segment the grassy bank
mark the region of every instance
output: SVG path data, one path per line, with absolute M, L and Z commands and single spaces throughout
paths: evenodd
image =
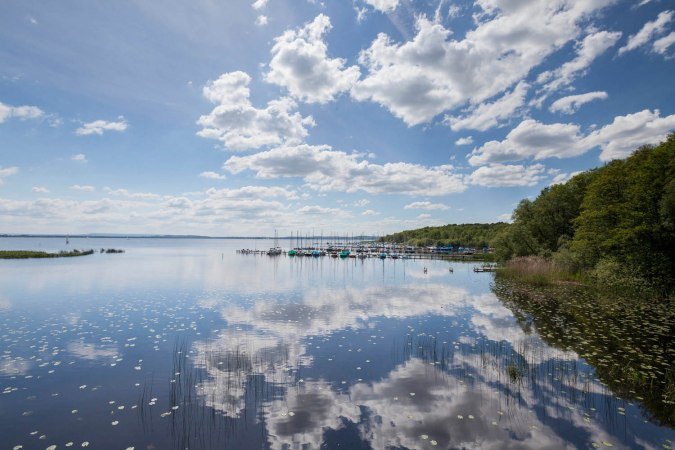
M 90 255 L 94 253 L 94 250 L 74 250 L 69 252 L 63 251 L 55 253 L 52 253 L 41 251 L 11 250 L 2 250 L 0 253 L 0 259 L 20 259 L 43 258 L 49 258 L 72 257 Z

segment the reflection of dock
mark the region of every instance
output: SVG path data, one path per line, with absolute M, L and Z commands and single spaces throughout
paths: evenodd
M 352 259 L 356 257 L 360 259 L 374 258 L 376 259 L 433 260 L 466 261 L 475 261 L 479 262 L 484 261 L 472 254 L 453 254 L 431 253 L 384 253 L 387 256 L 383 257 L 381 252 L 359 252 L 355 254 L 349 254 L 350 258 L 340 258 L 343 259 Z M 325 254 L 319 254 L 307 255 L 306 252 L 297 251 L 293 254 L 289 254 L 285 249 L 280 254 L 295 258 L 318 257 L 331 257 L 331 250 L 324 250 Z M 237 249 L 235 253 L 245 255 L 261 255 L 268 256 L 268 250 L 246 249 Z M 495 271 L 493 270 L 475 270 L 478 271 Z
M 476 265 L 473 269 L 474 272 L 496 272 L 498 268 L 497 267 L 496 265 L 492 264 L 489 265 L 477 266 Z

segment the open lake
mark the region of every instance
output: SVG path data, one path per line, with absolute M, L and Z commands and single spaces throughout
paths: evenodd
M 518 305 L 498 294 L 493 273 L 473 273 L 473 263 L 420 260 L 343 259 L 236 254 L 235 248 L 270 248 L 271 241 L 172 239 L 71 239 L 67 248 L 63 238 L 0 238 L 0 249 L 44 250 L 122 248 L 127 252 L 54 259 L 0 260 L 0 449 L 94 448 L 99 449 L 315 449 L 319 448 L 372 449 L 486 448 L 493 449 L 621 448 L 670 449 L 674 439 L 671 397 L 665 397 L 657 380 L 672 369 L 670 329 L 653 331 L 654 360 L 643 364 L 645 376 L 654 376 L 654 402 L 643 392 L 618 392 L 625 380 L 604 371 L 602 348 L 595 346 L 582 353 L 583 343 L 595 342 L 592 336 L 583 336 L 572 315 L 538 314 L 535 306 Z M 555 338 L 556 325 L 571 331 Z

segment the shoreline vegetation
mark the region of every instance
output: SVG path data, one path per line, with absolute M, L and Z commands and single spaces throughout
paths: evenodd
M 40 251 L 16 250 L 0 250 L 0 259 L 36 259 L 74 257 L 91 255 L 97 252 L 93 249 L 85 250 L 78 250 L 76 249 L 71 251 L 50 252 Z M 111 248 L 107 249 L 101 248 L 99 252 L 101 253 L 112 254 L 123 253 L 126 251 L 119 249 L 113 249 Z
M 671 133 L 664 142 L 656 146 L 642 146 L 626 159 L 612 161 L 601 167 L 577 174 L 566 182 L 544 188 L 535 200 L 523 199 L 512 214 L 513 223 L 447 225 L 400 232 L 381 238 L 388 241 L 416 245 L 489 246 L 500 266 L 497 276 L 540 286 L 559 284 L 578 284 L 591 287 L 619 301 L 633 302 L 646 301 L 672 301 L 675 297 L 675 205 L 675 133 Z

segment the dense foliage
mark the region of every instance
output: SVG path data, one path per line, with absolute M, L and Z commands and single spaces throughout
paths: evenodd
M 675 134 L 671 134 L 666 141 L 655 147 L 646 146 L 639 149 L 627 159 L 612 161 L 603 167 L 580 174 L 565 183 L 545 188 L 535 200 L 523 200 L 513 213 L 514 223 L 499 233 L 492 242 L 498 259 L 506 260 L 520 256 L 538 255 L 551 259 L 568 272 L 586 273 L 601 283 L 627 295 L 672 295 L 675 278 L 675 143 Z
M 400 232 L 382 237 L 381 240 L 388 242 L 405 243 L 409 245 L 428 246 L 432 245 L 439 246 L 487 247 L 499 232 L 507 228 L 508 224 L 501 222 L 489 224 L 451 224 L 443 226 L 433 227 L 426 227 L 414 230 L 409 230 Z

